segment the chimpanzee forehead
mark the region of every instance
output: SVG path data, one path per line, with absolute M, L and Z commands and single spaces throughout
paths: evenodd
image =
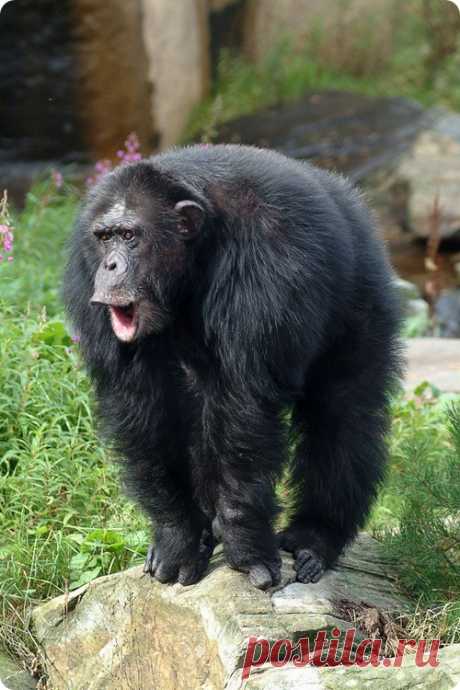
M 119 200 L 108 206 L 100 213 L 96 216 L 94 226 L 109 227 L 122 223 L 125 225 L 134 225 L 138 223 L 142 214 L 140 209 L 130 208 L 127 204 L 125 200 Z
M 127 194 L 123 197 L 119 194 L 114 198 L 106 197 L 103 203 L 93 210 L 92 217 L 88 227 L 90 233 L 97 229 L 112 228 L 116 227 L 135 228 L 139 226 L 146 227 L 156 227 L 159 220 L 164 219 L 167 212 L 173 206 L 161 195 L 144 193 L 140 195 Z
M 170 176 L 159 171 L 141 162 L 127 166 L 109 174 L 99 187 L 90 201 L 86 216 L 90 228 L 109 227 L 118 225 L 131 226 L 135 224 L 150 226 L 154 222 L 169 215 L 178 201 L 189 197 L 190 193 L 185 190 Z

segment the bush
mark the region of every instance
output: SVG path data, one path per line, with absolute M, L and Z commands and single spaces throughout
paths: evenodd
M 370 526 L 396 564 L 399 582 L 421 609 L 437 615 L 437 634 L 445 639 L 460 641 L 460 402 L 447 396 L 439 396 L 439 392 L 426 383 L 419 386 L 413 399 L 400 399 L 394 403 L 393 433 L 390 440 L 391 460 L 387 482 L 374 509 L 370 522 Z

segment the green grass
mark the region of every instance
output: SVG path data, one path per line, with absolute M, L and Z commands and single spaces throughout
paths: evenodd
M 61 190 L 57 190 L 51 180 L 42 180 L 26 196 L 25 208 L 20 215 L 13 213 L 13 222 L 16 227 L 15 246 L 16 248 L 14 262 L 10 264 L 4 262 L 0 264 L 0 298 L 4 303 L 15 307 L 22 312 L 26 310 L 44 310 L 49 316 L 61 311 L 59 296 L 60 286 L 60 276 L 65 260 L 65 248 L 69 230 L 75 217 L 78 201 L 77 192 L 70 186 L 66 186 Z
M 437 0 L 432 0 L 433 11 L 437 24 L 431 28 L 424 15 L 422 0 L 411 0 L 396 18 L 389 45 L 376 45 L 368 38 L 375 33 L 376 18 L 371 18 L 371 26 L 360 25 L 350 31 L 345 26 L 341 34 L 332 37 L 319 26 L 315 27 L 307 44 L 294 46 L 288 37 L 283 37 L 257 65 L 240 56 L 224 53 L 219 64 L 217 77 L 211 95 L 196 107 L 192 114 L 183 137 L 184 142 L 195 140 L 212 141 L 220 124 L 237 117 L 256 112 L 264 107 L 294 101 L 310 90 L 319 91 L 326 89 L 354 91 L 372 96 L 405 96 L 419 101 L 428 106 L 441 104 L 460 111 L 460 36 L 456 50 L 454 45 L 446 56 L 442 50 L 443 42 L 452 41 L 446 7 Z
M 143 559 L 149 538 L 146 521 L 137 509 L 121 496 L 116 468 L 96 437 L 89 383 L 80 363 L 76 345 L 71 340 L 63 320 L 59 292 L 67 236 L 77 208 L 77 197 L 71 188 L 59 194 L 45 181 L 29 194 L 24 212 L 15 217 L 14 262 L 0 264 L 0 630 L 0 641 L 11 649 L 25 650 L 17 640 L 22 636 L 27 637 L 27 612 L 36 602 L 74 588 L 99 575 L 119 570 Z
M 71 342 L 63 317 L 59 291 L 67 238 L 79 201 L 71 188 L 57 193 L 49 183 L 43 182 L 29 194 L 25 210 L 15 217 L 15 262 L 0 265 L 0 643 L 20 651 L 31 644 L 27 631 L 27 613 L 35 603 L 75 587 L 99 575 L 110 573 L 142 561 L 150 537 L 146 518 L 120 492 L 117 469 L 96 436 L 90 387 L 78 355 L 78 346 Z M 454 492 L 459 461 L 449 430 L 453 418 L 447 413 L 446 397 L 437 398 L 430 387 L 421 388 L 412 400 L 402 399 L 395 402 L 393 432 L 390 439 L 392 460 L 388 480 L 368 524 L 400 562 L 399 574 L 404 588 L 425 605 L 448 605 L 441 624 L 434 626 L 447 640 L 454 635 L 460 597 L 458 570 L 458 491 Z M 446 552 L 446 529 L 453 544 Z M 446 566 L 445 553 L 453 564 L 453 571 Z
M 1 533 L 0 550 L 0 593 L 12 602 L 46 597 L 82 583 L 81 578 L 87 570 L 92 576 L 126 567 L 147 537 L 147 533 L 137 534 L 145 526 L 137 511 L 120 498 L 115 467 L 109 462 L 95 435 L 88 381 L 80 365 L 78 356 L 61 320 L 19 316 L 14 309 L 3 306 L 0 330 L 0 492 Z

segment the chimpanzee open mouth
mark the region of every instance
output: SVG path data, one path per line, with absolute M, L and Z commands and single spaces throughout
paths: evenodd
M 109 305 L 112 327 L 114 332 L 118 339 L 124 342 L 131 342 L 136 336 L 138 329 L 139 318 L 138 317 L 138 304 L 134 303 L 130 303 L 122 306 Z

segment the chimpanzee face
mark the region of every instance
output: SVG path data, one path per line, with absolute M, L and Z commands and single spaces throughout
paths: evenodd
M 200 233 L 204 222 L 205 213 L 203 207 L 195 200 L 180 197 L 179 190 L 175 189 L 173 193 L 164 185 L 154 186 L 159 180 L 154 176 L 146 179 L 127 170 L 123 175 L 124 184 L 122 189 L 119 178 L 115 177 L 116 184 L 106 183 L 101 198 L 97 197 L 87 228 L 91 250 L 93 267 L 96 256 L 94 287 L 91 302 L 106 305 L 110 315 L 111 324 L 115 335 L 122 342 L 130 343 L 145 335 L 163 331 L 174 317 L 174 306 L 190 281 L 193 250 L 191 246 Z

